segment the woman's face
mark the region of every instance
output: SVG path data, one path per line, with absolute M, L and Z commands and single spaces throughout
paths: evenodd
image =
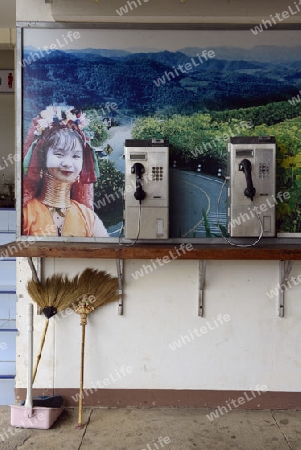
M 57 145 L 50 146 L 47 152 L 46 165 L 47 170 L 53 177 L 60 181 L 65 182 L 74 182 L 78 177 L 82 169 L 83 161 L 83 149 L 81 144 L 79 140 L 74 136 L 72 143 L 66 146 L 62 144 L 61 140 L 58 141 Z

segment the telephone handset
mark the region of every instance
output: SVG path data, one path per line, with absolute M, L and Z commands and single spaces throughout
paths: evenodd
M 136 176 L 136 190 L 134 194 L 135 199 L 139 201 L 141 203 L 142 199 L 143 201 L 147 193 L 143 190 L 142 183 L 142 176 L 145 171 L 143 164 L 136 162 L 131 168 L 131 173 L 135 174 Z
M 239 164 L 239 171 L 243 171 L 245 175 L 247 184 L 247 187 L 244 191 L 244 195 L 249 198 L 250 198 L 252 202 L 254 197 L 255 196 L 256 190 L 253 185 L 252 177 L 251 173 L 252 167 L 251 162 L 247 159 L 243 159 Z

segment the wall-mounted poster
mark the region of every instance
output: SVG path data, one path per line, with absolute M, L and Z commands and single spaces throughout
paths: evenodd
M 218 204 L 227 166 L 227 142 L 231 136 L 275 136 L 277 143 L 277 190 L 290 193 L 285 200 L 277 205 L 277 231 L 284 233 L 301 233 L 301 160 L 300 143 L 301 113 L 300 30 L 279 30 L 275 27 L 268 30 L 263 27 L 240 30 L 180 30 L 23 28 L 22 67 L 23 98 L 22 111 L 22 140 L 23 158 L 22 181 L 22 236 L 112 238 L 122 237 L 124 173 L 124 145 L 126 139 L 165 139 L 169 141 L 170 163 L 170 213 L 169 238 L 193 238 L 218 237 L 227 232 L 226 188 L 222 193 Z
M 0 70 L 0 93 L 13 93 L 14 91 L 14 70 Z

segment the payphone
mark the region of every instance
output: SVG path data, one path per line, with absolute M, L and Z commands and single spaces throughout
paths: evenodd
M 263 136 L 261 137 L 231 137 L 228 144 L 228 177 L 229 181 L 228 194 L 228 231 L 231 237 L 253 237 L 261 235 L 265 237 L 275 237 L 275 199 L 276 179 L 275 175 L 276 159 L 276 146 L 275 137 L 271 136 Z
M 168 162 L 169 158 L 169 145 L 168 141 L 163 139 L 143 140 L 127 139 L 125 143 L 125 178 L 124 201 L 124 222 L 125 238 L 132 239 L 167 239 L 169 236 L 168 230 L 169 226 L 169 198 L 168 194 L 169 180 Z

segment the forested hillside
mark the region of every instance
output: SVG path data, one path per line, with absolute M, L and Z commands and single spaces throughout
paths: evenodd
M 191 61 L 186 54 L 179 52 L 166 52 L 129 54 L 125 52 L 106 52 L 99 50 L 89 51 L 64 52 L 57 50 L 45 55 L 33 63 L 26 65 L 23 70 L 24 100 L 24 115 L 26 123 L 48 104 L 63 103 L 74 105 L 84 109 L 98 107 L 106 102 L 115 102 L 118 106 L 119 111 L 135 117 L 152 115 L 171 116 L 175 114 L 183 114 L 204 113 L 210 111 L 221 111 L 268 104 L 274 101 L 287 100 L 298 93 L 300 79 L 296 76 L 287 76 L 299 72 L 293 63 L 287 63 L 285 69 L 280 65 L 242 61 L 231 61 L 215 58 L 210 59 L 183 73 L 176 68 L 180 65 Z M 33 53 L 31 48 L 24 51 L 24 57 L 29 61 Z
M 225 176 L 227 165 L 227 144 L 230 136 L 275 136 L 277 145 L 277 192 L 289 192 L 290 196 L 286 202 L 278 205 L 276 209 L 277 215 L 277 230 L 284 232 L 301 232 L 301 115 L 291 119 L 286 117 L 294 116 L 298 113 L 298 109 L 291 106 L 287 108 L 285 103 L 273 104 L 275 110 L 274 119 L 271 115 L 271 105 L 238 110 L 222 113 L 213 111 L 209 114 L 196 114 L 189 116 L 174 116 L 165 120 L 159 120 L 155 118 L 145 118 L 137 121 L 133 131 L 133 137 L 139 139 L 151 139 L 152 137 L 169 139 L 170 143 L 171 160 L 176 160 L 178 166 L 196 170 L 198 164 L 202 164 L 202 171 L 216 176 L 220 167 Z

